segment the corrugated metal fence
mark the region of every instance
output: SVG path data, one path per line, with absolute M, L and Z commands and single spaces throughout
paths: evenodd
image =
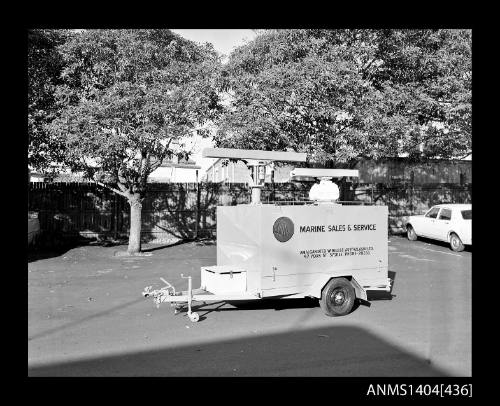
M 142 235 L 145 242 L 171 242 L 183 239 L 214 236 L 216 227 L 216 206 L 246 203 L 250 202 L 250 193 L 246 184 L 188 183 L 184 184 L 150 184 L 147 196 L 143 202 L 142 223 Z M 129 207 L 125 198 L 104 187 L 91 183 L 51 183 L 31 182 L 29 189 L 29 210 L 38 212 L 41 229 L 66 235 L 78 234 L 88 237 L 127 237 L 129 225 Z M 391 231 L 396 232 L 401 231 L 406 216 L 422 212 L 434 204 L 447 202 L 458 203 L 471 202 L 471 185 L 432 184 L 415 186 L 406 184 L 393 186 L 364 184 L 360 184 L 350 188 L 349 199 L 368 203 L 388 205 L 390 214 L 389 223 Z M 310 185 L 291 183 L 268 185 L 262 190 L 262 201 L 298 201 L 306 199 Z

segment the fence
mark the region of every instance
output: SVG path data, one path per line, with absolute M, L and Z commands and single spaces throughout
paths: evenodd
M 409 183 L 408 184 L 388 186 L 384 184 L 362 184 L 357 186 L 352 192 L 353 200 L 362 201 L 388 206 L 389 216 L 389 231 L 393 233 L 405 232 L 405 222 L 409 215 L 422 214 L 433 205 L 444 203 L 472 203 L 472 184 L 463 185 L 451 184 L 424 184 L 416 186 Z
M 143 202 L 142 221 L 142 237 L 144 242 L 156 242 L 167 243 L 198 237 L 214 237 L 216 228 L 216 206 L 221 205 L 233 205 L 250 202 L 250 193 L 246 184 L 189 183 L 185 184 L 149 184 L 147 195 Z M 48 183 L 32 182 L 29 188 L 28 210 L 38 212 L 41 230 L 53 232 L 63 235 L 79 235 L 87 237 L 127 237 L 129 227 L 129 206 L 124 197 L 115 194 L 107 188 L 91 183 Z M 406 216 L 421 213 L 430 206 L 439 203 L 471 203 L 471 185 L 461 186 L 452 184 L 406 185 L 389 186 L 382 184 L 359 184 L 350 186 L 349 190 L 343 199 L 385 205 L 389 207 L 389 226 L 391 232 L 402 232 Z M 272 201 L 299 201 L 307 198 L 310 185 L 291 183 L 267 185 L 262 191 L 261 199 L 264 203 Z

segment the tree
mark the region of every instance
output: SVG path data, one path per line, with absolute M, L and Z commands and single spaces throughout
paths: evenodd
M 60 116 L 51 124 L 52 133 L 65 144 L 67 150 L 66 161 L 73 171 L 84 171 L 88 177 L 112 189 L 117 193 L 126 197 L 130 206 L 130 230 L 128 250 L 129 254 L 138 254 L 141 249 L 141 218 L 142 204 L 147 188 L 147 178 L 165 159 L 174 157 L 187 158 L 188 153 L 183 147 L 182 138 L 195 132 L 205 137 L 209 131 L 207 123 L 216 118 L 220 110 L 217 89 L 218 83 L 219 57 L 210 45 L 202 46 L 184 39 L 168 30 L 95 30 L 83 31 L 59 48 L 66 64 L 62 74 L 63 84 L 57 88 L 57 98 L 63 106 Z
M 58 110 L 55 95 L 55 89 L 60 83 L 60 76 L 63 65 L 63 60 L 57 49 L 65 40 L 68 33 L 63 30 L 34 29 L 28 31 L 27 77 L 28 81 L 28 165 L 34 169 L 44 171 L 50 168 L 51 163 L 56 163 L 62 160 L 63 153 L 62 146 L 51 136 L 46 127 L 56 116 Z
M 353 166 L 361 157 L 374 158 L 408 155 L 413 159 L 460 156 L 471 152 L 471 31 L 437 30 L 273 30 L 260 33 L 253 41 L 234 50 L 230 57 L 226 72 L 226 86 L 232 100 L 216 137 L 217 146 L 281 150 L 289 149 L 308 153 L 308 160 L 329 164 L 338 162 Z

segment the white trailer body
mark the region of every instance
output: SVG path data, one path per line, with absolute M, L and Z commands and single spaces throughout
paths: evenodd
M 188 315 L 193 322 L 198 320 L 198 314 L 191 311 L 191 302 L 196 301 L 204 302 L 250 300 L 278 297 L 283 298 L 318 297 L 322 306 L 329 306 L 336 301 L 341 309 L 348 297 L 367 300 L 366 290 L 390 290 L 391 282 L 388 276 L 388 211 L 386 206 L 366 206 L 331 204 L 285 205 L 255 205 L 217 206 L 217 266 L 201 266 L 201 285 L 199 289 L 192 289 L 190 276 L 188 291 L 176 292 L 174 287 L 164 280 L 166 287 L 153 291 L 148 286 L 142 294 L 154 296 L 156 303 L 168 302 L 172 304 L 188 303 Z M 324 308 L 326 314 L 332 315 L 332 309 Z M 331 290 L 331 294 L 325 295 L 324 290 Z
M 217 207 L 217 264 L 225 269 L 213 283 L 202 284 L 202 288 L 214 293 L 228 292 L 230 284 L 241 293 L 255 294 L 261 297 L 288 295 L 319 297 L 324 284 L 332 277 L 342 276 L 353 277 L 364 290 L 388 288 L 388 214 L 386 206 L 344 206 L 336 204 L 296 205 L 244 205 Z M 241 283 L 246 278 L 246 284 Z

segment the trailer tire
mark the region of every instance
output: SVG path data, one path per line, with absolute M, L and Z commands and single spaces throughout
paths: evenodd
M 320 306 L 324 313 L 328 316 L 333 317 L 347 315 L 352 311 L 356 297 L 354 288 L 350 282 L 350 281 L 342 277 L 340 278 L 334 278 L 329 281 L 322 290 L 321 299 L 319 300 Z
M 417 234 L 415 232 L 414 228 L 410 225 L 408 225 L 407 228 L 407 236 L 408 240 L 412 241 L 416 241 L 418 238 Z

